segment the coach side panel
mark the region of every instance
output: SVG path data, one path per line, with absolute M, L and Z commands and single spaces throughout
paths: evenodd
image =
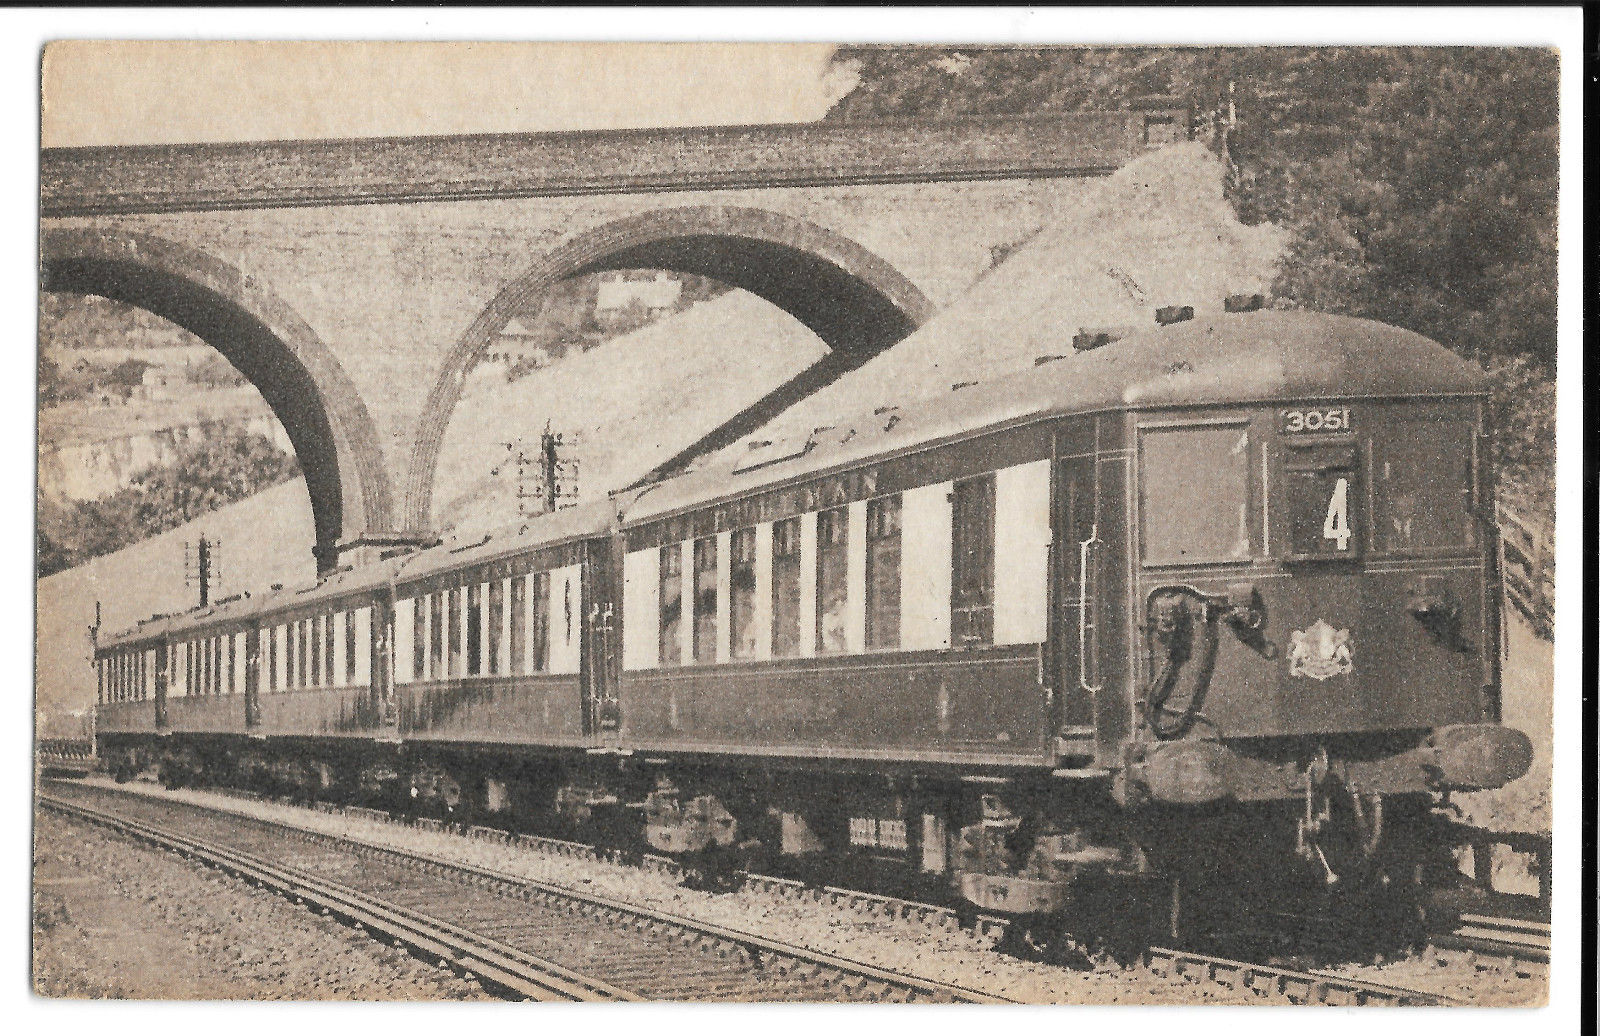
M 567 746 L 586 744 L 591 736 L 583 702 L 582 653 L 587 609 L 585 543 L 577 542 L 440 575 L 397 588 L 394 629 L 395 679 L 399 734 L 408 740 Z
M 1050 699 L 1042 678 L 1047 625 L 1051 486 L 1049 431 L 1039 425 L 942 447 L 628 529 L 624 561 L 622 673 L 620 678 L 621 744 L 636 749 L 964 764 L 1036 765 L 1049 761 Z
M 262 617 L 258 633 L 256 653 L 257 676 L 255 700 L 258 721 L 249 727 L 251 733 L 275 736 L 372 736 L 387 729 L 382 704 L 374 690 L 374 662 L 382 621 L 378 602 L 371 596 L 361 596 Z M 237 682 L 237 714 L 246 715 L 245 683 Z
M 98 652 L 95 664 L 97 689 L 96 720 L 95 724 L 97 735 L 153 732 L 156 728 L 156 682 L 159 651 L 154 644 L 107 650 Z

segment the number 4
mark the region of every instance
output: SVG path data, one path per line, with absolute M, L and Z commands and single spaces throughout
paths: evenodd
M 1335 541 L 1336 549 L 1344 552 L 1347 548 L 1351 533 L 1348 518 L 1348 480 L 1342 477 L 1337 479 L 1329 505 L 1323 528 L 1323 537 Z

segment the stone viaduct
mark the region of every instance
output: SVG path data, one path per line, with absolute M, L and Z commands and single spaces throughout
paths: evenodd
M 653 130 L 45 150 L 41 157 L 41 288 L 117 298 L 174 321 L 218 349 L 261 391 L 297 449 L 311 496 L 320 569 L 432 539 L 432 483 L 439 444 L 466 375 L 499 329 L 560 279 L 610 269 L 653 268 L 708 275 L 768 299 L 814 330 L 831 351 L 818 365 L 768 397 L 775 406 L 804 394 L 904 337 L 974 282 L 1003 251 L 1084 196 L 1086 179 L 1108 174 L 1151 146 L 1187 132 L 1187 112 L 1169 106 L 1057 117 L 932 123 L 810 124 Z M 735 420 L 723 440 L 744 430 Z

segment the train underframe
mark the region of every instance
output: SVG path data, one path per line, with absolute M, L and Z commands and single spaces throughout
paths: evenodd
M 1162 802 L 1149 794 L 1147 759 L 1113 774 L 1063 778 L 1037 773 L 817 772 L 767 761 L 563 753 L 419 743 L 176 735 L 156 738 L 104 735 L 100 753 L 119 780 L 152 770 L 169 786 L 238 788 L 304 802 L 329 801 L 466 826 L 481 825 L 676 858 L 703 886 L 727 887 L 742 870 L 946 903 L 960 911 L 1008 916 L 1017 935 L 1054 953 L 1061 942 L 1114 949 L 1164 941 L 1187 942 L 1258 927 L 1326 926 L 1332 914 L 1390 918 L 1389 940 L 1421 933 L 1424 890 L 1453 878 L 1455 867 L 1440 794 L 1402 782 L 1394 793 L 1362 788 L 1356 768 L 1312 742 L 1275 745 L 1274 772 L 1301 775 L 1297 787 L 1261 791 L 1253 801 Z

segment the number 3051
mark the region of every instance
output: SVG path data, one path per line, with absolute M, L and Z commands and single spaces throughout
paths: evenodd
M 1311 432 L 1337 432 L 1348 431 L 1352 428 L 1349 407 L 1320 409 L 1292 409 L 1281 411 L 1281 419 L 1282 431 L 1286 433 Z

